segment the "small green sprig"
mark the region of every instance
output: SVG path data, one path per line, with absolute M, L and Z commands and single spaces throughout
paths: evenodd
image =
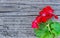
M 37 38 L 57 38 L 60 34 L 60 23 L 58 22 L 54 22 L 51 20 L 47 21 L 49 22 L 39 24 L 40 28 L 38 29 L 34 29 L 35 35 L 36 33 Z

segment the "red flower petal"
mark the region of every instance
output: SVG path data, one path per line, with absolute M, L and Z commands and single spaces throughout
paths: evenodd
M 58 16 L 57 15 L 53 16 L 56 18 L 54 19 L 58 19 Z
M 47 7 L 43 8 L 43 10 L 38 13 L 41 15 L 44 13 L 46 14 L 51 13 L 51 14 L 55 11 L 49 6 L 45 6 Z
M 45 12 L 43 11 L 41 11 L 39 12 L 40 16 Z
M 33 21 L 32 24 L 32 28 L 39 28 L 38 23 L 37 25 L 36 21 Z
M 42 17 L 41 21 L 42 19 L 42 22 L 46 22 L 47 20 L 47 18 L 46 17 Z
M 46 11 L 42 11 L 38 13 L 41 15 L 39 16 L 45 16 L 49 13 L 44 12 Z
M 47 11 L 47 12 L 52 14 L 54 11 L 55 10 L 51 10 Z
M 45 6 L 47 7 L 43 8 L 43 11 L 48 12 L 50 12 L 50 10 L 53 14 L 54 10 L 49 6 Z
M 54 15 L 50 13 L 46 15 L 47 19 L 51 19 L 53 16 Z
M 41 21 L 41 16 L 37 16 L 35 20 L 36 20 L 37 23 L 40 23 Z

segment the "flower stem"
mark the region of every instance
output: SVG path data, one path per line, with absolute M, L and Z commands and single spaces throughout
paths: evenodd
M 53 38 L 55 38 L 55 34 L 51 32 L 53 31 L 51 29 L 49 25 L 49 23 L 47 26 L 50 33 L 53 34 Z

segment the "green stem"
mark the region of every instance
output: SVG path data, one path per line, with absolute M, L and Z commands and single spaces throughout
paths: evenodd
M 51 27 L 50 29 L 49 23 L 47 26 L 50 33 L 53 34 L 53 38 L 55 38 L 55 34 L 51 32 Z

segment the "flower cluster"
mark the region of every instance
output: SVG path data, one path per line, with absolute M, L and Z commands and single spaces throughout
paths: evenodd
M 38 24 L 43 22 L 43 23 L 47 21 L 53 17 L 56 19 L 58 19 L 58 16 L 52 13 L 55 11 L 49 6 L 46 6 L 46 7 L 42 9 L 39 13 L 39 14 L 36 18 L 32 23 L 32 28 L 39 28 Z

